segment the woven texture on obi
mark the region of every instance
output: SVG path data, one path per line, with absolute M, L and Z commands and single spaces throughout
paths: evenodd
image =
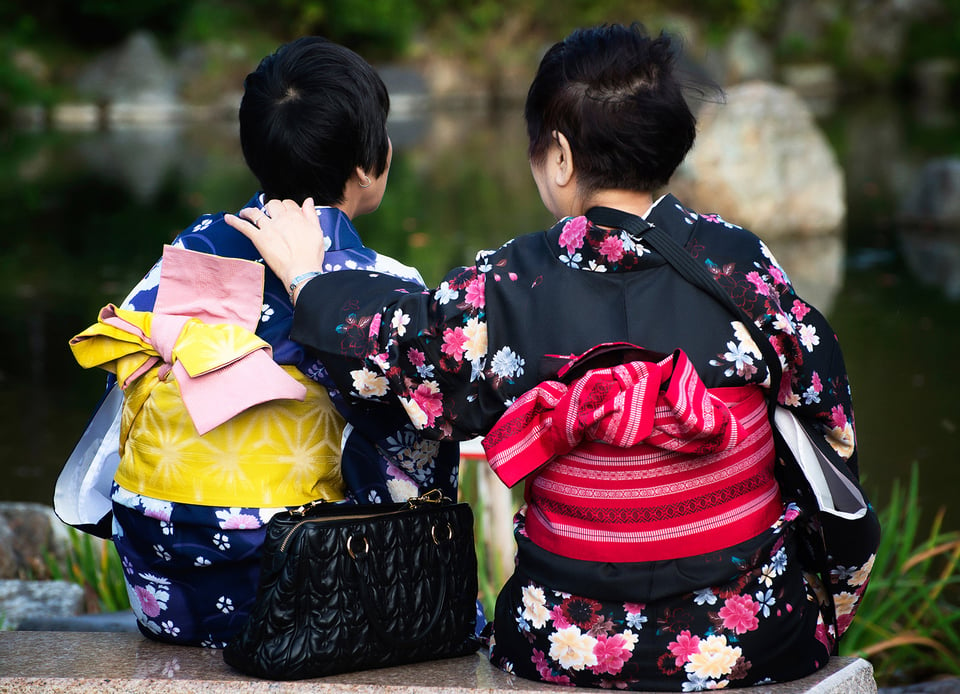
M 483 441 L 493 471 L 509 486 L 524 478 L 528 536 L 539 546 L 566 557 L 599 561 L 643 561 L 678 558 L 713 551 L 753 537 L 769 527 L 783 510 L 773 471 L 774 451 L 763 392 L 757 387 L 707 389 L 684 353 L 678 350 L 660 361 L 637 361 L 589 371 L 569 383 L 548 380 L 517 399 Z

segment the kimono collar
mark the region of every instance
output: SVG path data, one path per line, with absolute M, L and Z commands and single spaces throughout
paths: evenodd
M 625 272 L 660 265 L 666 262 L 659 255 L 653 254 L 640 238 L 618 228 L 607 228 L 596 225 L 584 216 L 563 219 L 548 233 L 558 247 L 556 251 L 560 261 L 571 268 L 597 272 Z M 658 214 L 665 208 L 670 208 L 675 200 L 671 195 L 665 195 L 655 202 L 645 216 L 657 226 L 661 226 L 660 219 L 669 218 L 669 212 L 665 217 Z
M 693 226 L 699 218 L 698 214 L 686 207 L 672 194 L 666 194 L 658 200 L 645 217 L 651 223 L 671 233 L 679 233 L 679 226 Z
M 356 269 L 365 268 L 374 264 L 377 258 L 376 252 L 364 246 L 359 235 L 348 216 L 340 209 L 328 206 L 317 206 L 316 209 L 325 238 L 325 269 L 334 269 L 344 267 Z M 256 206 L 263 210 L 266 201 L 263 192 L 256 195 Z

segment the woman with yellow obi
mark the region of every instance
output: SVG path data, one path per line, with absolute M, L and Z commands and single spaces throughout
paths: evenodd
M 70 341 L 80 365 L 105 368 L 124 392 L 119 428 L 119 461 L 112 489 L 112 537 L 123 564 L 130 599 L 141 631 L 150 638 L 169 643 L 222 647 L 246 619 L 255 596 L 265 524 L 276 511 L 318 499 L 358 503 L 400 500 L 437 487 L 450 497 L 456 495 L 458 450 L 455 444 L 422 440 L 399 407 L 357 408 L 335 388 L 322 363 L 289 338 L 293 312 L 290 296 L 304 276 L 285 286 L 264 264 L 254 246 L 216 213 L 201 216 L 164 249 L 163 257 L 119 307 L 109 305 L 100 312 L 98 322 Z M 372 67 L 351 51 L 318 37 L 305 37 L 280 47 L 247 76 L 239 114 L 241 144 L 246 162 L 263 188 L 244 206 L 264 209 L 265 199 L 316 199 L 330 268 L 366 269 L 401 277 L 413 292 L 424 288 L 418 272 L 364 246 L 350 219 L 377 210 L 384 192 L 393 150 L 385 127 L 390 101 L 384 84 Z

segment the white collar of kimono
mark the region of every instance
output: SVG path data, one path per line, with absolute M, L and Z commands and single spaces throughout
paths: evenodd
M 666 196 L 666 194 L 660 196 L 648 209 L 642 216 L 645 220 L 653 210 Z
M 265 206 L 266 202 L 264 193 L 261 192 L 258 197 L 258 205 L 261 210 L 263 210 Z M 324 205 L 316 205 L 315 208 L 318 211 L 322 209 L 332 209 L 332 206 Z

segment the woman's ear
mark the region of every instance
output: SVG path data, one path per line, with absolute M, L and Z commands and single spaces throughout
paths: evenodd
M 558 131 L 554 131 L 553 136 L 557 145 L 556 157 L 555 182 L 558 186 L 567 186 L 574 178 L 575 168 L 569 141 L 563 133 Z

